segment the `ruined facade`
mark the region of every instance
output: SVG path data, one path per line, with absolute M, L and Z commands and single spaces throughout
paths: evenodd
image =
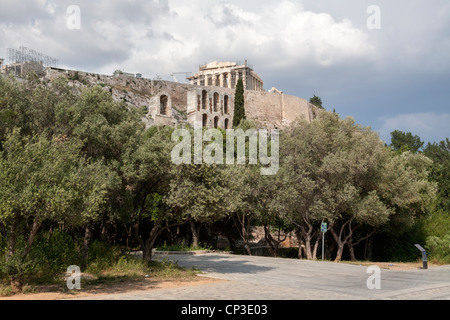
M 44 72 L 44 68 L 42 62 L 29 61 L 23 62 L 14 63 L 6 65 L 4 63 L 4 59 L 0 59 L 0 72 L 6 74 L 12 74 L 18 77 L 22 77 L 23 79 L 28 73 L 33 72 L 37 74 L 35 75 L 42 76 L 43 76 Z
M 241 74 L 235 73 L 236 77 L 228 75 L 233 82 L 227 82 L 225 76 L 218 77 L 219 81 L 213 81 L 205 75 L 205 82 L 194 80 L 194 84 L 185 84 L 174 82 L 148 79 L 123 75 L 103 75 L 79 71 L 62 69 L 53 67 L 46 68 L 44 79 L 50 81 L 62 76 L 67 78 L 70 85 L 74 86 L 99 85 L 106 91 L 110 92 L 115 100 L 125 102 L 130 106 L 147 109 L 147 115 L 143 120 L 149 128 L 154 125 L 179 126 L 201 124 L 207 128 L 214 128 L 231 129 L 234 115 L 235 83 L 236 79 L 246 76 L 244 82 L 258 90 L 248 89 L 244 91 L 246 117 L 261 128 L 274 129 L 281 129 L 297 119 L 312 121 L 317 108 L 301 98 L 285 94 L 281 91 L 274 88 L 269 91 L 264 91 L 262 87 L 263 83 L 249 66 L 229 63 L 214 63 L 206 65 L 210 67 L 199 71 L 209 72 L 213 70 L 230 70 L 222 66 L 236 67 L 234 71 L 243 70 Z M 217 69 L 212 66 L 221 66 Z M 254 78 L 248 78 L 249 74 Z
M 234 112 L 234 97 L 232 93 L 205 87 L 201 87 L 197 88 L 188 89 L 187 98 L 187 120 L 189 124 L 202 123 L 202 127 L 213 128 L 231 129 Z
M 237 80 L 242 79 L 244 84 L 244 89 L 247 90 L 264 91 L 264 83 L 258 75 L 247 63 L 247 60 L 243 65 L 233 62 L 218 62 L 216 61 L 200 67 L 198 73 L 191 77 L 187 78 L 192 85 L 203 86 L 215 86 L 232 89 L 236 89 Z

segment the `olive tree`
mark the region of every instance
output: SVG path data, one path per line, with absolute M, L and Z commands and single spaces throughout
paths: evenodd
M 95 219 L 107 199 L 107 191 L 115 180 L 114 175 L 105 168 L 95 163 L 91 164 L 84 158 L 79 158 L 80 142 L 55 138 L 52 141 L 41 135 L 30 138 L 24 138 L 20 136 L 19 130 L 15 130 L 5 138 L 4 150 L 0 152 L 0 222 L 8 231 L 9 237 L 6 264 L 11 280 L 12 287 L 20 291 L 23 278 L 17 271 L 17 264 L 25 263 L 32 249 L 35 238 L 42 225 L 47 221 L 74 226 L 79 226 L 88 220 Z M 26 238 L 24 248 L 17 248 L 16 241 L 18 236 Z M 8 265 L 9 260 L 14 261 L 16 265 Z

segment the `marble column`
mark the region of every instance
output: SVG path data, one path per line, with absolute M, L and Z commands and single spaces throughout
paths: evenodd
M 224 87 L 224 75 L 222 72 L 219 76 L 219 81 L 220 87 Z

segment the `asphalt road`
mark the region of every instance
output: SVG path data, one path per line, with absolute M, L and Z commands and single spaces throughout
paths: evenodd
M 220 279 L 227 281 L 196 286 L 173 288 L 95 297 L 101 300 L 387 300 L 450 300 L 450 266 L 435 267 L 427 270 L 409 270 L 403 271 L 379 269 L 379 273 L 368 272 L 368 267 L 340 263 L 304 261 L 287 259 L 230 255 L 206 254 L 204 255 L 181 255 L 159 256 L 158 259 L 169 259 L 184 267 L 194 267 L 203 271 L 203 276 Z

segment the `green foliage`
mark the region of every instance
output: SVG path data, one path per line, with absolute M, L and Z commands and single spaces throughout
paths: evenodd
M 439 237 L 433 236 L 428 237 L 426 241 L 426 247 L 432 260 L 439 261 L 437 262 L 448 264 L 450 263 L 450 232 L 443 237 Z
M 12 256 L 2 255 L 0 259 L 0 279 L 4 279 L 15 280 L 24 283 L 30 282 L 37 283 L 52 283 L 62 275 L 69 265 L 80 265 L 82 258 L 77 243 L 69 234 L 56 231 L 52 233 L 42 232 L 35 239 L 33 248 L 28 255 L 24 255 L 25 251 L 25 241 L 23 237 L 16 238 L 16 244 L 15 251 Z
M 241 122 L 241 121 L 246 119 L 245 107 L 244 92 L 244 87 L 242 79 L 238 79 L 236 86 L 234 107 L 233 128 L 238 127 Z
M 419 137 L 397 131 L 393 133 L 392 148 L 385 148 L 376 133 L 334 113 L 321 112 L 312 123 L 299 121 L 281 133 L 280 170 L 278 176 L 262 176 L 258 166 L 193 165 L 175 166 L 170 159 L 175 143 L 171 139 L 173 127 L 153 127 L 146 131 L 141 120 L 146 108 L 131 109 L 123 102 L 117 102 L 99 86 L 78 89 L 67 85 L 67 79 L 59 78 L 46 86 L 35 80 L 20 83 L 0 76 L 0 278 L 24 282 L 57 277 L 70 265 L 83 265 L 83 239 L 75 233 L 88 227 L 94 230 L 102 230 L 102 242 L 97 231 L 89 248 L 87 270 L 99 274 L 107 269 L 113 272 L 151 273 L 148 263 L 156 239 L 164 229 L 190 220 L 193 229 L 223 221 L 234 227 L 232 231 L 225 229 L 225 234 L 239 234 L 245 243 L 249 238 L 249 227 L 256 222 L 269 226 L 279 225 L 284 229 L 294 229 L 309 248 L 309 258 L 314 258 L 312 247 L 318 236 L 318 227 L 322 221 L 327 221 L 332 231 L 346 235 L 353 231 L 352 239 L 338 236 L 330 240 L 349 245 L 351 241 L 357 242 L 366 232 L 377 228 L 374 253 L 377 258 L 417 259 L 414 243 L 425 243 L 433 260 L 448 261 L 449 229 L 449 201 L 450 144 L 448 139 L 438 144 L 430 144 L 420 153 L 423 144 Z M 245 119 L 244 90 L 241 79 L 236 87 L 234 128 L 246 130 L 256 128 L 253 123 Z M 126 256 L 121 248 L 111 244 L 123 240 L 129 247 L 140 245 L 147 260 L 143 262 Z M 321 98 L 314 96 L 310 102 L 321 107 Z M 47 232 L 49 226 L 60 226 L 62 231 Z M 164 265 L 172 274 L 178 272 L 176 266 Z M 6 245 L 16 241 L 12 255 Z M 187 251 L 194 248 L 176 247 Z
M 438 191 L 436 204 L 436 208 L 450 212 L 450 141 L 448 138 L 444 141 L 439 142 L 441 143 L 428 144 L 423 153 L 432 160 L 433 160 L 433 164 L 430 176 L 430 179 L 438 183 Z
M 410 152 L 416 153 L 423 148 L 424 144 L 418 135 L 413 136 L 411 132 L 406 133 L 398 130 L 391 133 L 391 147 L 395 150 L 403 152 L 408 151 L 412 151 Z
M 16 281 L 22 284 L 31 279 L 35 276 L 38 270 L 38 263 L 28 255 L 25 259 L 22 250 L 18 250 L 6 260 L 3 256 L 0 261 L 0 275 L 4 274 L 3 277 L 7 277 L 10 281 Z
M 322 101 L 320 97 L 319 97 L 314 94 L 315 95 L 311 98 L 309 102 L 317 107 L 318 107 L 322 109 L 324 109 L 322 105 Z
M 20 137 L 19 131 L 15 130 L 6 140 L 4 150 L 0 155 L 0 196 L 0 222 L 14 224 L 19 223 L 21 219 L 33 218 L 40 223 L 49 220 L 75 226 L 95 218 L 98 212 L 106 199 L 106 193 L 109 186 L 110 178 L 108 173 L 96 163 L 90 164 L 78 156 L 80 148 L 79 143 L 71 141 L 50 141 L 41 135 L 30 139 Z
M 115 247 L 111 246 L 103 241 L 96 240 L 89 246 L 89 257 L 88 266 L 86 271 L 90 273 L 97 274 L 106 269 L 118 264 L 120 260 L 123 256 L 123 252 L 119 247 Z
M 227 214 L 231 213 L 234 207 L 232 202 L 230 193 L 233 192 L 228 183 L 230 176 L 223 166 L 215 165 L 183 165 L 174 167 L 172 173 L 173 178 L 170 185 L 170 192 L 166 200 L 170 206 L 184 213 L 187 217 L 191 217 L 200 222 L 209 223 L 222 219 Z
M 278 176 L 278 186 L 271 209 L 294 225 L 307 247 L 306 251 L 308 259 L 315 258 L 309 243 L 318 236 L 318 225 L 323 221 L 328 221 L 330 230 L 335 241 L 342 247 L 353 239 L 342 235 L 352 233 L 352 237 L 356 236 L 355 230 L 365 227 L 380 227 L 391 221 L 412 225 L 417 216 L 425 213 L 429 204 L 433 201 L 436 186 L 427 180 L 429 167 L 432 163 L 425 156 L 408 153 L 399 155 L 386 149 L 375 132 L 357 125 L 351 118 L 341 120 L 338 115 L 330 112 L 323 112 L 311 123 L 301 122 L 295 123 L 281 134 L 281 155 L 280 172 Z M 340 252 L 335 259 L 340 260 Z

